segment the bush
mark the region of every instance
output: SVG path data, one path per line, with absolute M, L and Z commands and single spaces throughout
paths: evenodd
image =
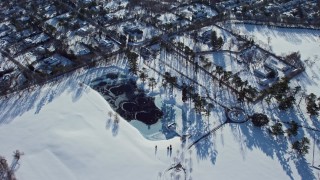
M 252 122 L 254 126 L 261 127 L 268 124 L 269 120 L 269 118 L 264 114 L 258 113 L 256 113 L 252 115 L 251 118 Z

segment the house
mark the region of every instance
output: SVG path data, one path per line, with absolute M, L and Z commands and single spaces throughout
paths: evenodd
M 211 37 L 212 31 L 210 30 L 206 30 L 208 31 L 203 32 L 200 37 L 199 39 L 205 44 L 209 44 L 211 41 Z
M 93 2 L 93 0 L 81 0 L 80 3 L 87 4 L 89 4 Z
M 265 87 L 269 86 L 269 81 L 270 83 L 269 79 L 263 78 L 261 79 L 260 77 L 258 80 L 258 84 L 262 86 L 266 86 Z
M 103 16 L 103 18 L 105 21 L 109 21 L 113 19 L 115 17 L 111 16 L 113 15 L 107 14 Z
M 46 74 L 51 74 L 53 73 L 55 68 L 58 67 L 65 67 L 71 65 L 72 63 L 70 60 L 65 57 L 58 54 L 54 54 L 54 55 L 44 59 L 40 60 L 38 60 L 34 66 L 34 69 L 39 72 Z
M 132 39 L 138 40 L 142 39 L 143 35 L 143 31 L 141 30 L 137 27 L 130 27 L 126 26 L 123 28 L 123 32 L 127 35 L 129 35 L 129 38 L 134 38 Z
M 206 12 L 198 11 L 196 13 L 195 11 L 192 17 L 192 19 L 200 20 L 203 19 L 207 18 L 207 13 Z
M 151 55 L 152 54 L 151 50 L 145 47 L 142 47 L 140 51 L 141 56 L 146 59 L 148 59 Z
M 74 55 L 79 56 L 86 55 L 90 53 L 91 52 L 90 49 L 89 49 L 82 44 L 78 43 L 76 43 L 76 45 L 70 47 L 70 48 Z
M 191 12 L 185 11 L 181 13 L 181 17 L 182 16 L 186 19 L 190 20 L 191 21 L 193 17 L 193 14 Z
M 293 68 L 288 65 L 284 66 L 281 68 L 281 70 L 283 73 L 287 73 L 291 70 L 293 70 L 291 69 Z
M 6 24 L 1 24 L 0 27 L 0 32 L 10 30 L 10 27 Z
M 84 27 L 80 27 L 75 33 L 75 34 L 80 36 L 87 35 L 89 32 L 89 27 L 87 26 L 82 26 Z
M 102 48 L 106 50 L 112 50 L 114 46 L 114 43 L 110 41 L 104 39 L 100 39 L 98 42 L 98 45 Z
M 264 62 L 264 67 L 270 70 L 271 71 L 277 71 L 278 67 L 277 69 L 277 66 L 271 63 L 266 62 L 265 64 Z
M 2 88 L 9 87 L 11 84 L 11 76 L 9 74 L 5 74 L 4 76 L 0 78 L 0 87 Z
M 291 66 L 279 61 L 279 60 L 274 57 L 270 57 L 266 59 L 265 63 L 265 67 L 271 69 L 278 71 L 278 70 L 284 72 L 282 73 L 286 73 L 292 69 L 292 67 Z

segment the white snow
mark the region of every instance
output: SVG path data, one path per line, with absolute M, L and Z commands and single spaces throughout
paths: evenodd
M 31 91 L 22 93 L 6 99 L 2 98 L 0 102 L 1 109 L 0 140 L 2 144 L 0 148 L 1 155 L 7 157 L 8 161 L 12 161 L 12 152 L 17 149 L 25 153 L 20 160 L 20 165 L 16 172 L 17 179 L 99 179 L 103 178 L 127 180 L 136 179 L 146 180 L 155 179 L 184 179 L 184 173 L 167 170 L 174 164 L 181 163 L 186 170 L 187 179 L 199 179 L 204 180 L 209 179 L 281 179 L 314 177 L 312 172 L 307 171 L 305 175 L 301 175 L 301 167 L 310 167 L 302 160 L 290 160 L 291 156 L 284 151 L 277 148 L 276 141 L 264 134 L 257 128 L 252 128 L 249 122 L 243 125 L 227 124 L 214 134 L 203 140 L 189 150 L 186 145 L 193 141 L 188 139 L 185 145 L 177 137 L 170 140 L 152 141 L 145 139 L 137 129 L 121 118 L 119 124 L 115 124 L 108 116 L 108 111 L 113 111 L 105 100 L 95 91 L 84 85 L 80 86 L 72 75 L 68 80 L 63 80 L 57 84 L 49 84 L 41 88 L 37 87 Z M 188 121 L 194 123 L 191 132 L 206 130 L 204 123 L 206 120 L 197 119 L 193 112 L 188 110 Z M 210 118 L 210 128 L 216 126 L 222 117 L 221 110 L 217 110 Z M 170 143 L 173 147 L 172 153 L 166 151 Z M 301 165 L 296 165 L 301 161 Z
M 319 171 L 311 167 L 313 149 L 304 157 L 297 157 L 291 148 L 291 142 L 304 136 L 311 139 L 311 149 L 314 142 L 313 137 L 319 138 L 318 132 L 300 128 L 298 136 L 293 138 L 275 137 L 269 134 L 266 128 L 256 128 L 249 122 L 238 124 L 227 123 L 215 132 L 188 149 L 191 144 L 210 130 L 226 121 L 224 107 L 240 106 L 249 114 L 256 112 L 264 112 L 274 120 L 294 120 L 303 125 L 315 128 L 319 127 L 318 119 L 308 117 L 305 109 L 306 103 L 303 101 L 287 112 L 279 111 L 274 103 L 268 104 L 262 101 L 256 104 L 241 104 L 236 101 L 236 95 L 232 94 L 228 88 L 221 86 L 203 71 L 195 73 L 192 63 L 186 64 L 184 59 L 163 49 L 149 62 L 143 62 L 143 58 L 139 58 L 139 67 L 145 67 L 148 77 L 155 77 L 157 84 L 153 90 L 138 79 L 138 86 L 145 90 L 146 94 L 155 98 L 156 105 L 160 108 L 167 108 L 165 127 L 175 129 L 179 135 L 188 135 L 185 142 L 177 136 L 166 140 L 161 122 L 149 127 L 137 121 L 127 122 L 120 117 L 119 124 L 114 121 L 115 112 L 101 95 L 86 85 L 92 80 L 112 70 L 126 68 L 127 61 L 120 53 L 115 60 L 107 61 L 116 65 L 105 68 L 103 63 L 98 64 L 102 67 L 87 70 L 81 69 L 55 82 L 26 90 L 0 98 L 0 155 L 6 157 L 9 163 L 13 160 L 12 152 L 18 149 L 24 153 L 15 172 L 18 179 L 42 180 L 46 179 L 91 180 L 107 179 L 118 180 L 186 179 L 190 180 L 237 179 L 319 179 Z M 232 25 L 233 29 L 241 34 L 252 36 L 260 46 L 279 55 L 299 50 L 306 66 L 306 71 L 291 81 L 292 86 L 300 85 L 307 93 L 313 92 L 319 96 L 320 71 L 319 56 L 319 39 L 320 31 L 312 30 L 290 29 L 248 25 Z M 163 78 L 156 71 L 161 73 L 168 72 L 178 77 L 178 83 L 194 84 L 198 83 L 196 88 L 201 96 L 208 95 L 215 107 L 211 110 L 209 116 L 196 114 L 191 101 L 181 102 L 181 91 L 175 88 L 171 91 L 163 87 L 161 83 Z M 215 65 L 223 66 L 224 69 L 248 78 L 249 83 L 256 83 L 252 76 L 243 71 L 244 67 L 236 62 L 234 53 L 206 53 L 204 57 L 209 59 Z M 88 49 L 79 43 L 91 43 L 93 37 L 75 35 L 73 31 L 68 33 L 67 43 L 73 51 L 89 53 Z M 221 49 L 238 51 L 238 39 L 215 26 L 209 26 L 199 30 L 200 33 L 214 28 L 226 43 Z M 161 32 L 142 23 L 124 23 L 113 27 L 121 33 L 122 26 L 129 25 L 136 25 L 143 30 L 143 41 Z M 199 51 L 209 51 L 209 47 L 202 45 L 197 46 L 188 35 L 176 36 L 176 40 L 184 43 L 194 49 L 199 48 Z M 203 8 L 211 17 L 217 14 L 209 7 L 200 7 L 196 5 L 189 10 L 185 7 L 184 11 L 192 12 Z M 45 22 L 63 31 L 58 22 L 58 18 L 68 18 L 68 13 Z M 44 33 L 33 37 L 29 41 L 38 43 L 44 41 L 48 38 Z M 315 165 L 320 164 L 319 151 L 319 141 L 315 146 Z M 179 163 L 185 168 L 185 173 L 170 168 Z M 54 55 L 56 60 L 68 65 L 67 59 Z M 118 3 L 114 1 L 104 5 L 110 10 Z M 171 17 L 164 16 L 159 18 L 164 22 L 171 22 Z M 27 53 L 25 57 L 33 61 L 37 57 Z M 281 70 L 285 65 L 278 61 L 275 66 Z M 2 59 L 0 70 L 9 65 Z M 118 6 L 125 6 L 128 2 L 126 1 Z M 0 41 L 0 46 L 5 45 L 5 41 Z M 214 67 L 209 67 L 208 71 L 213 71 Z M 167 149 L 171 144 L 173 151 Z M 114 115 L 109 117 L 109 111 Z M 274 61 L 269 57 L 268 61 Z M 193 78 L 194 82 L 187 78 Z

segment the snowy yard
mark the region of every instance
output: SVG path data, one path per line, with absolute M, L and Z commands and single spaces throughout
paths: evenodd
M 179 7 L 176 11 L 177 14 L 191 21 L 198 20 L 203 20 L 207 18 L 210 18 L 217 15 L 218 14 L 215 10 L 210 7 L 203 4 L 201 4 L 195 3 L 195 4 Z
M 152 37 L 157 36 L 161 34 L 161 31 L 154 27 L 150 25 L 146 25 L 145 23 L 137 21 L 132 21 L 134 22 L 126 22 L 112 26 L 108 27 L 108 29 L 113 30 L 115 30 L 118 34 L 126 36 L 129 40 L 129 42 L 141 43 L 147 40 L 150 40 Z
M 192 49 L 195 52 L 210 51 L 214 50 L 211 44 L 211 34 L 212 32 L 216 32 L 217 37 L 221 37 L 223 40 L 223 44 L 221 48 L 219 49 L 223 50 L 240 51 L 242 46 L 244 42 L 240 40 L 239 41 L 236 37 L 220 28 L 216 26 L 209 26 L 197 30 L 185 33 L 182 35 L 173 37 L 172 41 L 174 42 L 178 42 L 182 43 Z

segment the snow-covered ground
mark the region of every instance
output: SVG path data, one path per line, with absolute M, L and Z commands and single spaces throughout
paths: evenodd
M 123 0 L 119 1 L 120 0 L 117 0 L 109 2 L 104 2 L 103 7 L 104 5 L 104 8 L 110 11 L 112 11 L 116 10 L 121 7 L 127 7 L 125 6 L 129 3 L 128 2 L 127 0 Z
M 15 66 L 13 62 L 9 60 L 1 53 L 0 54 L 0 60 L 1 58 L 0 65 L 0 71 L 2 71 L 6 69 L 13 68 L 15 67 L 13 66 Z
M 219 129 L 193 146 L 188 148 L 195 140 L 217 126 L 226 121 L 225 112 L 221 105 L 229 107 L 240 106 L 245 109 L 248 114 L 255 112 L 266 112 L 272 119 L 287 120 L 295 120 L 301 125 L 319 128 L 318 119 L 310 119 L 306 113 L 304 101 L 287 112 L 280 112 L 274 104 L 259 103 L 255 104 L 238 104 L 234 95 L 224 86 L 220 87 L 205 73 L 201 71 L 195 73 L 192 64 L 186 65 L 181 57 L 161 50 L 157 57 L 148 63 L 140 58 L 139 67 L 145 67 L 149 77 L 154 77 L 158 83 L 153 90 L 138 79 L 138 86 L 142 86 L 148 95 L 155 97 L 157 106 L 170 114 L 166 118 L 177 123 L 177 133 L 192 135 L 184 141 L 177 136 L 168 140 L 157 138 L 147 140 L 146 135 L 160 130 L 154 126 L 149 129 L 133 122 L 129 123 L 120 117 L 119 123 L 114 122 L 115 113 L 101 95 L 86 85 L 92 80 L 116 68 L 124 69 L 127 62 L 120 54 L 112 67 L 100 63 L 100 68 L 78 70 L 69 76 L 56 82 L 0 98 L 0 155 L 5 156 L 11 164 L 13 151 L 18 149 L 24 153 L 15 171 L 17 178 L 37 180 L 48 179 L 112 179 L 116 180 L 137 179 L 145 180 L 156 179 L 186 179 L 191 180 L 236 179 L 317 179 L 320 175 L 320 171 L 310 166 L 313 160 L 312 152 L 313 138 L 319 139 L 320 134 L 314 131 L 300 128 L 298 136 L 293 138 L 275 137 L 269 134 L 266 128 L 261 129 L 253 126 L 250 122 L 239 124 L 227 123 Z M 259 26 L 260 31 L 254 31 L 254 37 L 263 39 L 263 31 L 274 33 L 269 43 L 271 50 L 278 54 L 300 50 L 303 60 L 310 57 L 310 61 L 306 61 L 306 71 L 292 82 L 293 86 L 299 84 L 309 93 L 313 92 L 319 95 L 319 61 L 311 61 L 319 52 L 315 51 L 318 47 L 316 41 L 319 31 L 315 31 L 299 34 L 299 30 L 291 32 L 285 29 L 271 29 Z M 206 92 L 213 100 L 214 106 L 209 117 L 195 113 L 191 102 L 182 103 L 181 91 L 175 88 L 171 91 L 162 87 L 162 78 L 157 72 L 170 72 L 172 76 L 183 77 L 178 79 L 179 83 L 183 81 L 191 84 L 189 77 L 194 79 L 199 86 L 197 91 L 204 96 Z M 311 152 L 304 157 L 297 157 L 291 148 L 291 142 L 304 136 L 311 139 Z M 215 64 L 221 65 L 228 70 L 238 72 L 229 56 L 221 53 L 220 57 L 211 57 Z M 319 146 L 319 140 L 315 146 L 315 165 L 320 165 Z M 289 49 L 278 47 L 278 43 L 290 44 Z M 280 38 L 296 36 L 302 41 L 294 41 L 290 38 L 286 39 Z M 184 169 L 179 171 L 171 167 L 181 164 Z M 172 151 L 166 149 L 172 144 Z M 109 117 L 109 111 L 114 115 Z M 245 28 L 238 27 L 244 32 Z
M 214 50 L 211 44 L 211 34 L 214 30 L 216 33 L 217 37 L 221 37 L 223 40 L 223 44 L 221 48 L 221 50 L 241 51 L 240 50 L 242 49 L 240 48 L 243 44 L 243 42 L 238 40 L 236 37 L 229 33 L 221 29 L 216 26 L 209 26 L 202 28 L 195 31 L 185 33 L 184 35 L 176 36 L 173 38 L 173 42 L 179 42 L 183 43 L 194 51 L 195 52 L 210 51 Z M 189 34 L 193 34 L 193 36 L 191 35 Z
M 202 4 L 195 3 L 195 4 L 179 7 L 176 12 L 178 14 L 189 20 L 202 20 L 208 18 L 210 18 L 217 15 L 218 13 L 210 7 Z
M 270 50 L 279 56 L 283 55 L 287 55 L 293 52 L 299 51 L 301 55 L 301 59 L 304 63 L 306 67 L 306 71 L 298 77 L 294 79 L 293 83 L 298 84 L 306 90 L 308 94 L 313 93 L 320 95 L 319 89 L 320 75 L 320 66 L 319 62 L 320 54 L 319 48 L 320 44 L 320 31 L 318 30 L 297 29 L 283 28 L 277 28 L 258 25 L 238 24 L 232 26 L 235 31 L 243 35 L 254 37 L 254 40 L 265 49 Z
M 261 43 L 266 47 L 271 46 L 271 51 L 275 52 L 277 55 L 286 54 L 293 52 L 300 51 L 303 60 L 317 58 L 320 56 L 319 46 L 320 46 L 319 42 L 320 38 L 320 31 L 318 30 L 296 29 L 284 28 L 266 27 L 268 26 L 241 24 L 233 25 L 233 29 L 240 32 L 241 34 L 254 37 L 257 43 Z
M 110 26 L 109 29 L 117 31 L 117 33 L 130 37 L 137 40 L 134 41 L 140 43 L 146 40 L 148 40 L 155 36 L 158 36 L 161 32 L 156 28 L 150 25 L 146 25 L 146 24 L 142 22 L 136 21 L 128 22 L 128 21 L 116 25 L 114 26 Z M 128 29 L 128 31 L 133 31 L 131 35 L 125 32 L 125 29 Z M 138 36 L 136 31 L 141 31 L 141 37 Z
M 13 150 L 19 149 L 24 152 L 19 167 L 15 172 L 18 179 L 99 179 L 103 178 L 112 179 L 184 179 L 184 173 L 168 170 L 173 164 L 181 163 L 186 170 L 187 179 L 199 179 L 203 180 L 210 179 L 286 179 L 293 178 L 311 179 L 315 178 L 308 166 L 303 160 L 292 161 L 289 154 L 277 154 L 284 152 L 276 146 L 275 141 L 261 134 L 261 130 L 253 128 L 248 123 L 244 125 L 227 125 L 216 133 L 190 149 L 177 138 L 169 140 L 155 141 L 146 140 L 133 126 L 120 118 L 119 124 L 114 124 L 113 119 L 109 120 L 108 112 L 113 110 L 98 93 L 86 86 L 80 86 L 74 79 L 70 78 L 57 84 L 49 84 L 41 88 L 36 88 L 29 92 L 25 92 L 7 99 L 1 99 L 1 113 L 0 140 L 2 144 L 0 148 L 1 153 L 11 162 Z M 171 153 L 167 151 L 168 145 L 172 145 L 173 149 Z
M 178 18 L 177 16 L 171 13 L 165 13 L 158 16 L 160 17 L 156 18 L 161 21 L 162 21 L 162 24 L 167 24 L 176 22 Z

